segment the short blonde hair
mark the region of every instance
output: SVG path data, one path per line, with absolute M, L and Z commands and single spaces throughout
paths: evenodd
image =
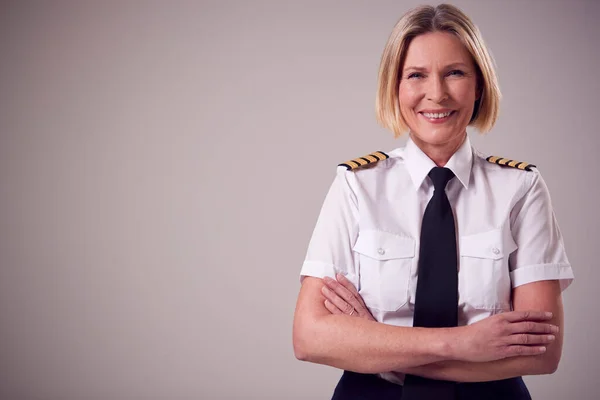
M 494 64 L 492 57 L 488 50 L 476 25 L 457 7 L 447 4 L 441 4 L 436 7 L 428 6 L 421 6 L 409 11 L 398 21 L 389 38 L 382 55 L 378 79 L 378 87 L 376 101 L 376 116 L 379 123 L 384 127 L 391 130 L 397 137 L 409 130 L 408 126 L 400 111 L 398 92 L 402 70 L 408 48 L 413 38 L 422 34 L 434 32 L 448 32 L 457 36 L 472 56 L 476 67 L 479 98 L 475 103 L 474 111 L 469 124 L 483 133 L 489 131 L 497 120 L 501 96 Z

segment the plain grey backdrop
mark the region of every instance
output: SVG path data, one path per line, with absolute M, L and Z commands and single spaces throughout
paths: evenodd
M 401 14 L 421 1 L 13 1 L 0 2 L 0 399 L 325 399 L 330 397 L 341 371 L 295 360 L 291 338 L 293 312 L 299 288 L 298 273 L 324 196 L 339 162 L 377 150 L 389 150 L 404 144 L 375 124 L 374 101 L 379 60 L 388 35 Z M 474 145 L 482 151 L 537 164 L 549 187 L 577 280 L 564 294 L 566 318 L 564 351 L 559 370 L 552 376 L 526 377 L 535 399 L 596 399 L 600 328 L 597 309 L 600 272 L 597 264 L 599 247 L 598 106 L 600 95 L 600 2 L 593 0 L 455 1 L 479 26 L 497 62 L 503 100 L 500 121 L 488 136 L 471 135 Z

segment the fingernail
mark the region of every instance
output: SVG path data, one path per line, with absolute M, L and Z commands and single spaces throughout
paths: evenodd
M 555 336 L 553 335 L 549 335 L 547 336 L 548 340 L 552 341 L 555 340 Z
M 559 327 L 557 326 L 552 325 L 551 328 L 551 332 L 554 333 L 558 333 L 559 331 Z
M 341 273 L 337 273 L 336 276 L 337 279 L 339 280 L 343 278 L 343 275 Z
M 542 353 L 546 351 L 546 347 L 540 347 L 538 348 L 539 352 L 540 352 Z
M 553 312 L 545 312 L 546 317 L 547 317 L 551 318 L 553 314 L 551 313 Z
M 326 294 L 328 294 L 330 292 L 328 288 L 325 286 L 322 287 L 322 292 Z

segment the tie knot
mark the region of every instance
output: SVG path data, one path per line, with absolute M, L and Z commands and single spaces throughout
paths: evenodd
M 450 169 L 446 168 L 438 167 L 434 167 L 428 174 L 432 181 L 435 189 L 436 190 L 440 189 L 444 191 L 447 184 L 455 175 Z

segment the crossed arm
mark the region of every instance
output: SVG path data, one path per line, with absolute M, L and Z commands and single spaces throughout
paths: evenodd
M 553 316 L 549 322 L 559 327 L 559 332 L 552 335 L 556 338 L 546 346 L 546 350 L 543 354 L 532 356 L 511 357 L 493 361 L 480 363 L 449 360 L 406 369 L 402 372 L 418 375 L 430 378 L 466 382 L 471 382 L 497 380 L 526 375 L 552 374 L 556 371 L 561 357 L 563 337 L 562 333 L 563 323 L 563 311 L 561 294 L 558 281 L 540 281 L 518 287 L 513 290 L 513 302 L 515 310 L 546 310 L 552 312 Z
M 454 328 L 419 328 L 390 326 L 375 321 L 352 284 L 340 276 L 339 281 L 306 277 L 301 288 L 294 319 L 293 337 L 295 354 L 299 359 L 363 373 L 374 373 L 395 371 L 433 378 L 465 382 L 497 380 L 516 376 L 551 373 L 556 370 L 562 350 L 562 331 L 563 317 L 561 296 L 558 281 L 544 281 L 532 283 L 513 289 L 513 303 L 515 311 L 492 316 L 472 325 Z M 350 306 L 357 311 L 350 316 L 343 312 Z M 553 316 L 545 315 L 549 311 Z

